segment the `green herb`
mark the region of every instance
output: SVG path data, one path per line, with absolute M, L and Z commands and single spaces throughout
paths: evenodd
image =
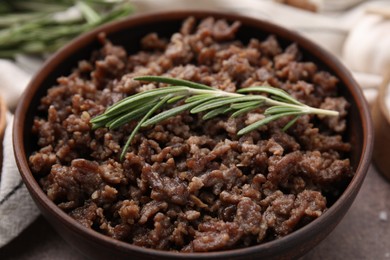
M 165 77 L 155 76 L 144 76 L 135 78 L 135 80 L 150 82 L 155 82 L 171 84 L 171 86 L 159 88 L 139 93 L 128 97 L 116 103 L 110 107 L 102 114 L 93 118 L 91 122 L 94 129 L 102 127 L 107 127 L 110 129 L 115 129 L 134 120 L 142 118 L 132 132 L 125 145 L 119 159 L 123 160 L 129 146 L 135 135 L 140 128 L 151 126 L 185 111 L 189 111 L 193 114 L 204 112 L 203 119 L 206 120 L 222 114 L 230 113 L 233 118 L 263 106 L 269 107 L 264 112 L 265 118 L 255 122 L 240 130 L 237 134 L 243 135 L 282 117 L 289 116 L 295 116 L 282 130 L 286 130 L 293 125 L 300 116 L 307 114 L 313 114 L 329 116 L 338 116 L 339 112 L 310 107 L 296 100 L 283 90 L 267 86 L 257 86 L 241 89 L 234 93 L 227 92 L 201 84 L 188 81 Z M 177 105 L 161 111 L 152 116 L 156 111 L 169 104 L 178 103 Z M 244 93 L 255 93 L 257 92 L 266 94 L 269 96 L 251 94 L 249 95 Z
M 0 2 L 0 58 L 14 58 L 16 54 L 34 54 L 38 55 L 53 52 L 78 35 L 104 23 L 120 19 L 129 15 L 133 10 L 132 5 L 127 0 L 88 0 L 84 1 L 68 0 L 6 0 Z

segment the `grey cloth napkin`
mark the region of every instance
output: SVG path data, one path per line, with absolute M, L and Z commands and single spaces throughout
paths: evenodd
M 39 212 L 28 192 L 20 176 L 15 160 L 12 140 L 13 120 L 13 114 L 7 113 L 7 125 L 5 131 L 3 143 L 3 163 L 0 178 L 0 248 L 10 242 L 14 238 L 18 236 L 21 232 L 37 218 Z M 9 110 L 14 110 L 22 93 L 34 72 L 42 66 L 42 61 L 34 58 L 24 57 L 17 57 L 16 61 L 0 60 L 0 92 L 7 105 Z
M 241 13 L 250 16 L 266 19 L 298 31 L 321 45 L 337 56 L 342 58 L 342 51 L 345 40 L 356 21 L 364 15 L 361 11 L 362 7 L 339 16 L 331 16 L 310 13 L 278 4 L 265 0 L 213 0 L 199 0 L 195 1 L 189 0 L 132 0 L 138 12 L 174 9 L 201 9 L 222 10 Z M 4 159 L 0 183 L 0 248 L 8 243 L 36 219 L 39 214 L 21 179 L 14 159 L 12 141 L 12 115 L 9 115 L 4 140 Z M 34 69 L 39 68 L 40 63 L 21 56 L 17 59 L 16 64 L 10 61 L 0 60 L 0 93 L 5 97 L 10 109 L 14 108 Z M 356 77 L 362 86 L 367 86 L 375 92 L 382 79 L 380 75 L 370 74 L 364 73 L 357 73 Z M 331 0 L 322 0 L 326 2 Z
M 28 193 L 27 189 L 23 183 L 18 171 L 13 153 L 12 136 L 12 129 L 13 117 L 9 115 L 3 145 L 4 151 L 4 156 L 0 186 L 0 247 L 6 244 L 10 241 L 26 228 L 30 223 L 34 221 L 39 214 L 38 210 Z

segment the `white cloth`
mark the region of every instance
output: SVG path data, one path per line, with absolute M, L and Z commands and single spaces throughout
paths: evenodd
M 363 4 L 344 13 L 333 14 L 329 13 L 315 14 L 275 3 L 270 0 L 199 0 L 195 1 L 191 0 L 133 0 L 137 12 L 186 9 L 202 9 L 221 10 L 239 13 L 250 16 L 269 20 L 273 22 L 298 31 L 316 42 L 341 59 L 343 52 L 344 44 L 348 38 L 350 32 L 361 18 L 365 16 L 364 8 L 373 1 Z M 38 216 L 38 212 L 19 176 L 13 155 L 12 140 L 12 120 L 9 120 L 4 140 L 4 161 L 0 184 L 0 247 L 6 244 L 14 238 Z M 16 62 L 17 66 L 12 62 L 0 60 L 0 93 L 5 96 L 12 110 L 31 75 L 39 66 L 39 61 L 33 60 L 20 56 Z M 376 90 L 382 79 L 381 75 L 361 71 L 354 74 L 363 88 L 367 90 L 367 97 L 372 100 L 375 96 Z M 374 1 L 377 3 L 389 6 L 389 1 Z M 327 2 L 339 2 L 335 0 L 323 0 L 325 7 Z M 349 0 L 352 4 L 361 0 Z M 360 39 L 353 39 L 358 43 Z M 381 51 L 390 51 L 388 48 Z M 357 62 L 365 62 L 363 59 Z
M 31 76 L 27 73 L 19 68 L 16 64 L 8 60 L 0 60 L 0 65 L 1 93 L 5 101 L 9 108 L 13 109 L 17 104 L 17 102 L 24 89 L 27 85 L 29 81 Z

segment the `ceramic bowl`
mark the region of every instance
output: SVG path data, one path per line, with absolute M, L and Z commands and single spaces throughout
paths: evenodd
M 302 255 L 316 245 L 330 233 L 343 217 L 355 198 L 364 179 L 371 161 L 373 138 L 372 125 L 368 108 L 359 86 L 354 80 L 348 70 L 333 56 L 315 44 L 296 33 L 264 21 L 228 13 L 215 12 L 175 11 L 131 16 L 127 19 L 101 27 L 83 35 L 70 43 L 50 58 L 31 82 L 20 101 L 15 115 L 14 128 L 14 143 L 16 160 L 22 177 L 31 195 L 45 217 L 66 241 L 84 254 L 94 259 L 232 259 L 291 259 Z M 154 250 L 140 247 L 116 240 L 84 227 L 78 223 L 49 200 L 33 176 L 28 164 L 28 156 L 37 148 L 31 136 L 31 126 L 41 97 L 46 93 L 47 89 L 55 84 L 57 78 L 62 75 L 67 75 L 79 60 L 88 58 L 93 50 L 97 49 L 100 45 L 96 36 L 101 32 L 105 32 L 112 43 L 126 46 L 129 52 L 136 52 L 139 48 L 138 43 L 141 37 L 151 32 L 156 32 L 160 35 L 168 37 L 174 32 L 178 31 L 184 19 L 190 16 L 200 19 L 211 16 L 229 21 L 240 21 L 242 25 L 238 33 L 237 38 L 243 41 L 253 37 L 263 39 L 268 35 L 275 34 L 284 48 L 293 41 L 297 43 L 305 59 L 313 61 L 321 68 L 328 70 L 340 79 L 340 92 L 351 104 L 348 119 L 348 131 L 345 137 L 353 146 L 350 156 L 351 164 L 356 173 L 344 192 L 334 204 L 320 217 L 309 224 L 282 238 L 255 246 L 239 249 L 208 253 L 178 253 Z

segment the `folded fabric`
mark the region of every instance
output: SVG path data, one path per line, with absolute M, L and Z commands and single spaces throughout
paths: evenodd
M 20 96 L 27 85 L 31 77 L 32 76 L 20 68 L 13 62 L 8 60 L 0 59 L 0 91 L 9 109 L 14 109 Z
M 30 223 L 34 221 L 39 214 L 39 212 L 28 192 L 21 178 L 17 168 L 13 152 L 12 135 L 12 131 L 13 117 L 9 115 L 3 143 L 4 152 L 4 158 L 0 186 L 0 247 L 6 244 L 23 231 Z

